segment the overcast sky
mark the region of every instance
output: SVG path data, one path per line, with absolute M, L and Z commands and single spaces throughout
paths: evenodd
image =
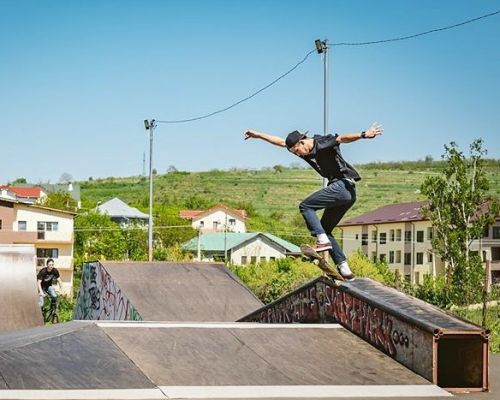
M 0 0 L 0 131 L 1 137 L 0 184 L 22 176 L 33 182 L 46 181 L 57 182 L 63 172 L 78 178 L 141 175 L 144 153 L 149 154 L 149 143 L 143 119 L 172 120 L 196 117 L 224 108 L 264 87 L 304 58 L 314 47 L 315 38 L 327 39 L 330 43 L 371 41 L 401 37 L 459 23 L 500 9 L 500 1 L 485 0 L 351 1 L 279 1 L 259 0 L 245 1 L 136 1 L 112 0 L 56 1 Z M 333 46 L 329 51 L 329 131 L 341 133 L 365 130 L 374 120 L 383 123 L 385 130 L 383 137 L 342 146 L 344 155 L 351 163 L 422 159 L 429 154 L 437 160 L 443 152 L 443 145 L 455 140 L 465 152 L 474 138 L 482 136 L 491 158 L 500 158 L 500 116 L 498 95 L 500 91 L 500 13 L 463 26 L 407 40 L 364 46 Z M 160 124 L 155 132 L 154 167 L 162 174 L 171 164 L 180 170 L 196 171 L 233 168 L 257 168 L 300 161 L 290 153 L 260 141 L 243 141 L 243 130 L 252 128 L 283 136 L 295 129 L 323 133 L 323 59 L 314 52 L 294 71 L 262 93 L 232 109 L 203 120 L 182 124 Z

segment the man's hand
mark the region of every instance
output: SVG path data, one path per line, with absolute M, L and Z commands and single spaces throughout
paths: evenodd
M 382 135 L 383 131 L 383 129 L 382 125 L 376 122 L 372 124 L 372 125 L 365 133 L 365 138 L 373 139 L 374 138 L 378 135 Z
M 259 132 L 258 132 L 254 130 L 248 130 L 244 132 L 245 137 L 244 140 L 246 140 L 250 138 L 260 138 Z

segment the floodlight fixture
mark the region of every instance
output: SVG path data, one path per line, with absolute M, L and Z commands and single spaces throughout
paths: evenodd
M 326 47 L 326 43 L 320 40 L 321 39 L 316 39 L 318 40 L 315 40 L 315 44 L 316 48 L 318 54 L 322 54 L 324 51 Z

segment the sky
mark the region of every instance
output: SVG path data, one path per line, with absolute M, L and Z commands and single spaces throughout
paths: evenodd
M 315 39 L 327 39 L 330 44 L 391 39 L 444 27 L 500 10 L 500 0 L 350 0 L 295 0 L 209 1 L 97 0 L 75 1 L 0 0 L 0 184 L 22 177 L 33 183 L 58 181 L 65 172 L 77 180 L 100 177 L 141 175 L 144 155 L 148 169 L 149 139 L 143 119 L 176 120 L 201 116 L 226 107 L 256 92 L 296 65 L 314 46 Z M 465 153 L 473 139 L 483 137 L 489 158 L 500 158 L 500 106 L 500 13 L 463 26 L 407 40 L 362 46 L 331 46 L 328 52 L 328 132 L 341 134 L 365 130 L 376 120 L 384 125 L 383 137 L 342 145 L 343 156 L 351 163 L 416 160 L 430 156 L 440 160 L 445 145 L 454 140 Z M 162 174 L 171 166 L 184 171 L 206 171 L 214 169 L 257 168 L 303 162 L 285 150 L 257 140 L 243 141 L 245 129 L 254 129 L 283 137 L 292 130 L 308 130 L 313 134 L 323 134 L 323 58 L 314 52 L 290 74 L 254 97 L 229 110 L 209 118 L 182 124 L 159 124 L 154 132 L 153 167 Z

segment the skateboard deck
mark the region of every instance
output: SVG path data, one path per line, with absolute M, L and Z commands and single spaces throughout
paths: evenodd
M 327 276 L 340 281 L 344 281 L 344 278 L 340 274 L 335 267 L 332 266 L 327 262 L 325 258 L 318 253 L 310 246 L 305 244 L 300 246 L 301 251 L 303 255 L 304 255 L 311 260 L 315 260 L 318 262 L 317 265 Z

